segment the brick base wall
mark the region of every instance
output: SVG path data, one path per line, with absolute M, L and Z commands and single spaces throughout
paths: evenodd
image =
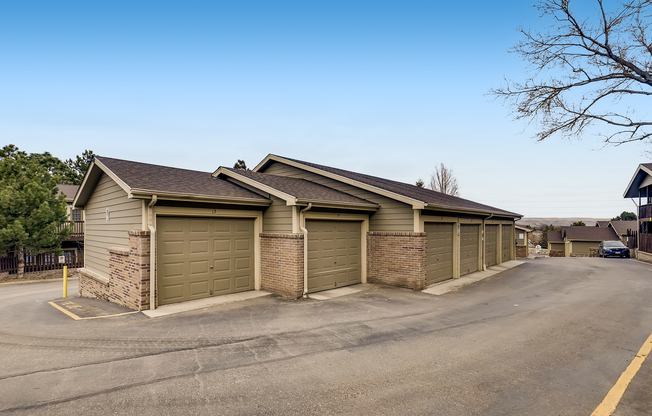
M 79 292 L 80 296 L 107 300 L 134 310 L 149 309 L 150 281 L 150 236 L 148 231 L 129 231 L 129 249 L 115 248 L 109 250 L 109 280 L 106 284 L 81 271 L 79 282 Z
M 300 298 L 303 294 L 303 280 L 304 272 L 303 267 L 304 241 L 303 234 L 282 234 L 260 233 L 261 251 L 261 288 L 270 292 L 293 299 Z
M 550 250 L 549 255 L 549 257 L 565 257 L 565 251 L 563 250 Z
M 528 247 L 524 246 L 516 246 L 516 257 L 519 258 L 523 258 L 528 257 Z
M 369 232 L 367 239 L 367 279 L 369 283 L 378 283 L 418 290 L 423 290 L 426 286 L 427 260 L 427 233 L 403 233 L 381 232 Z

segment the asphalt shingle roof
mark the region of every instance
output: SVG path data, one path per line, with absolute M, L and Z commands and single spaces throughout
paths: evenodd
M 612 221 L 611 223 L 615 230 L 617 234 L 622 235 L 627 234 L 628 229 L 634 231 L 636 231 L 638 227 L 637 222 L 638 221 Z
M 98 156 L 95 158 L 103 164 L 131 188 L 163 193 L 191 194 L 196 195 L 233 198 L 240 198 L 262 200 L 268 199 L 224 179 L 214 178 L 211 173 L 176 168 Z
M 364 174 L 354 172 L 280 156 L 278 157 L 338 175 L 369 185 L 429 204 L 441 206 L 448 208 L 459 209 L 464 209 L 487 212 L 512 217 L 522 217 L 519 214 L 486 205 L 461 198 L 451 196 L 414 185 L 399 182 Z
M 580 226 L 565 226 L 560 228 L 564 236 L 569 240 L 607 241 L 620 240 L 613 228 L 592 227 Z
M 64 194 L 68 202 L 72 202 L 78 189 L 79 189 L 79 185 L 59 184 L 56 186 L 58 187 L 57 198 L 60 194 Z
M 608 221 L 596 221 L 597 225 L 598 226 L 604 228 L 608 227 L 610 221 L 606 220 Z
M 308 180 L 297 178 L 288 177 L 235 169 L 231 168 L 223 168 L 238 174 L 251 179 L 299 199 L 321 201 L 377 205 L 373 203 L 357 197 L 325 186 Z
M 563 242 L 562 233 L 561 231 L 550 230 L 548 231 L 547 232 L 547 236 L 548 242 Z

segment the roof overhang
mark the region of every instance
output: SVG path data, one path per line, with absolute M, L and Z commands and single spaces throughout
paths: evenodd
M 274 155 L 270 154 L 252 170 L 256 172 L 263 168 L 271 162 L 278 162 L 329 178 L 377 194 L 399 201 L 412 206 L 415 209 L 424 209 L 428 205 L 424 202 L 411 198 L 371 185 L 366 184 L 343 176 L 287 159 Z
M 185 201 L 196 202 L 208 202 L 224 204 L 243 205 L 266 206 L 270 205 L 272 201 L 258 198 L 248 198 L 226 197 L 211 195 L 185 193 L 163 192 L 155 190 L 131 188 L 106 166 L 99 160 L 96 157 L 91 164 L 77 193 L 73 202 L 73 207 L 80 208 L 85 206 L 102 174 L 106 174 L 126 192 L 129 198 L 140 199 L 150 199 L 155 194 L 159 200 Z
M 638 168 L 630 181 L 623 195 L 624 198 L 634 198 L 639 197 L 639 187 L 641 183 L 642 183 L 646 176 L 652 176 L 652 171 L 641 164 L 639 164 Z
M 475 210 L 463 208 L 456 208 L 427 204 L 425 208 L 427 210 L 458 213 L 475 215 L 492 216 L 497 216 L 501 217 L 519 219 L 523 217 L 523 215 L 514 213 L 498 212 L 491 211 L 485 210 Z

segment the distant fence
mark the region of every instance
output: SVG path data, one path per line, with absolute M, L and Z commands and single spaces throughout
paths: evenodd
M 635 249 L 638 248 L 637 245 L 637 232 L 633 230 L 628 229 L 627 232 L 627 244 L 626 242 L 627 247 L 631 249 Z
M 63 255 L 66 261 L 59 263 L 59 256 L 53 253 L 44 253 L 35 255 L 25 254 L 23 259 L 25 260 L 24 269 L 24 273 L 40 272 L 61 269 L 65 266 L 72 268 L 80 268 L 84 266 L 83 253 L 78 255 L 73 252 L 64 252 Z M 17 274 L 18 268 L 18 263 L 19 257 L 0 257 L 0 273 Z

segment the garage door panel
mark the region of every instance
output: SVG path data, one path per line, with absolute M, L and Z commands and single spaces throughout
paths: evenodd
M 204 281 L 199 281 L 191 282 L 189 286 L 190 296 L 193 297 L 204 294 L 208 294 L 209 290 L 209 285 L 207 280 L 202 280 Z
M 177 263 L 165 263 L 160 266 L 160 274 L 163 279 L 176 277 L 183 276 L 184 272 L 184 264 L 181 262 Z
M 190 276 L 194 276 L 202 274 L 204 275 L 208 273 L 209 265 L 208 260 L 202 260 L 198 261 L 191 261 L 190 264 Z
M 159 266 L 158 276 L 159 300 L 160 305 L 211 296 L 254 289 L 254 233 L 253 220 L 240 220 L 216 218 L 191 218 L 159 217 L 158 222 L 158 248 L 157 259 Z
M 189 224 L 190 226 L 189 228 L 191 233 L 203 233 L 207 234 L 209 231 L 209 220 L 205 220 L 193 219 L 195 220 L 191 220 Z
M 251 250 L 251 246 L 252 242 L 250 239 L 236 239 L 235 242 L 235 251 L 247 251 Z
M 182 255 L 184 251 L 184 242 L 182 241 L 165 241 L 162 246 L 161 248 L 164 254 L 167 255 Z
M 453 277 L 453 235 L 455 224 L 451 223 L 426 223 L 424 231 L 427 233 L 427 254 L 428 258 L 427 277 L 427 283 L 431 284 L 450 279 Z
M 309 232 L 308 249 L 309 253 L 308 268 L 308 292 L 314 292 L 357 283 L 361 282 L 361 270 L 360 266 L 361 258 L 361 222 L 335 221 L 314 221 L 306 221 L 306 227 Z
M 218 253 L 229 252 L 231 251 L 231 241 L 229 240 L 213 240 L 214 249 L 214 253 Z

